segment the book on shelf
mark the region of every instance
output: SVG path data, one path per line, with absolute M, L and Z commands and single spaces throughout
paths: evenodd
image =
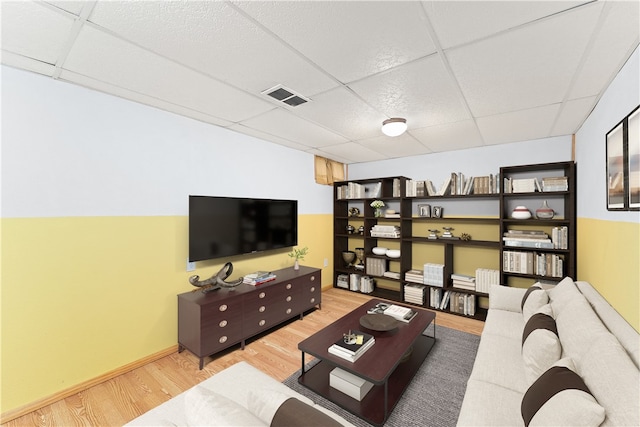
M 555 245 L 548 239 L 543 240 L 545 241 L 529 239 L 531 240 L 505 240 L 504 245 L 508 247 L 536 248 L 541 249 L 554 249 Z
M 488 294 L 490 289 L 491 285 L 500 285 L 500 273 L 498 270 L 479 268 L 476 271 L 476 291 L 479 292 Z
M 384 310 L 384 314 L 388 315 L 395 318 L 397 320 L 407 323 L 411 321 L 417 314 L 417 312 L 409 308 L 396 305 L 393 304 Z
M 474 282 L 470 282 L 454 280 L 452 282 L 452 287 L 467 290 L 474 291 L 476 290 L 476 286 Z
M 462 281 L 471 282 L 471 283 L 475 282 L 475 277 L 473 276 L 456 273 L 452 273 L 450 277 L 454 280 L 458 280 Z

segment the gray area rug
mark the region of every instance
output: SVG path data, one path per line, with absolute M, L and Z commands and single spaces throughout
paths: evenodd
M 475 335 L 443 327 L 437 325 L 436 334 L 436 343 L 393 411 L 384 427 L 432 427 L 455 426 L 457 421 L 466 387 L 476 355 L 480 337 Z M 368 427 L 371 425 L 297 383 L 297 379 L 300 374 L 300 369 L 282 383 L 303 395 L 308 397 L 316 403 L 342 416 L 356 426 Z M 427 335 L 432 335 L 432 326 L 427 331 Z

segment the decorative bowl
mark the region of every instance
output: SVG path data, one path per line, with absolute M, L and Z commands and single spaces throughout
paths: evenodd
M 400 250 L 396 249 L 388 249 L 386 252 L 386 256 L 390 258 L 398 258 L 402 255 L 401 254 Z
M 530 211 L 524 206 L 518 206 L 512 211 L 511 216 L 514 219 L 530 219 L 532 215 Z
M 383 247 L 374 247 L 372 250 L 372 252 L 376 255 L 385 255 L 388 249 Z
M 360 318 L 359 322 L 362 327 L 375 331 L 390 331 L 398 327 L 399 322 L 394 318 L 388 315 L 382 314 L 366 314 Z

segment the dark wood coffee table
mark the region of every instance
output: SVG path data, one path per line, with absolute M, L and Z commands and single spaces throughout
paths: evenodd
M 302 373 L 298 379 L 299 383 L 350 412 L 370 423 L 380 426 L 385 422 L 435 343 L 435 313 L 415 307 L 409 307 L 419 313 L 408 323 L 399 322 L 399 326 L 394 331 L 378 332 L 363 328 L 359 322 L 360 318 L 368 313 L 366 311 L 380 302 L 387 302 L 373 299 L 298 344 L 302 354 Z M 328 353 L 328 348 L 350 330 L 359 330 L 375 335 L 375 344 L 354 363 Z M 361 402 L 329 386 L 329 374 L 336 366 L 375 384 Z M 316 365 L 305 371 L 305 356 L 306 352 L 320 360 Z M 433 336 L 425 336 L 426 328 L 433 323 Z

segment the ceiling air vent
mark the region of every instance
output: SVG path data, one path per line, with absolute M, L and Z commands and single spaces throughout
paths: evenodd
M 281 85 L 277 85 L 273 87 L 262 92 L 263 95 L 266 95 L 278 101 L 286 104 L 293 107 L 303 104 L 311 100 L 310 99 L 296 93 L 292 90 Z

